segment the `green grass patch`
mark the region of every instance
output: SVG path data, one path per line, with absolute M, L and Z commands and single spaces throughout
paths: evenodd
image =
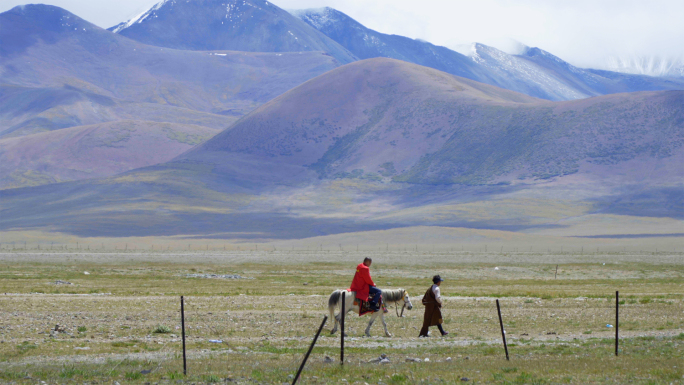
M 16 347 L 20 354 L 24 354 L 29 351 L 37 348 L 37 345 L 29 343 L 30 342 L 24 342 L 21 344 L 16 346 Z
M 142 376 L 143 375 L 139 372 L 136 371 L 132 372 L 127 372 L 124 374 L 124 378 L 127 380 L 137 380 L 141 378 Z
M 218 375 L 203 375 L 202 378 L 204 382 L 209 383 L 217 383 L 221 381 L 220 377 L 216 376 Z

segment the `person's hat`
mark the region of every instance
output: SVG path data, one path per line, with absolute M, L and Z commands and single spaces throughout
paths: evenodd
M 444 281 L 440 276 L 441 275 L 435 275 L 432 280 L 435 285 L 436 283 Z

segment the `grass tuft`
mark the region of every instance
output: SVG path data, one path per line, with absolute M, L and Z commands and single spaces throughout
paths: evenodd
M 216 375 L 205 375 L 203 376 L 202 377 L 204 382 L 209 383 L 217 383 L 221 381 L 220 377 L 219 377 Z
M 164 325 L 159 325 L 154 329 L 153 333 L 164 334 L 172 332 L 170 331 L 172 330 L 168 327 Z
M 5 371 L 0 371 L 0 379 L 9 380 L 16 380 L 25 378 L 29 376 L 27 372 L 23 371 L 14 371 L 9 370 Z
M 182 379 L 185 377 L 183 374 L 177 371 L 172 371 L 174 372 L 168 372 L 167 376 L 168 374 L 169 379 L 173 380 Z
M 83 370 L 75 368 L 74 366 L 66 366 L 64 367 L 63 367 L 59 374 L 59 377 L 63 378 L 68 379 L 78 376 L 84 377 L 85 373 Z
M 142 376 L 143 375 L 139 372 L 135 371 L 136 372 L 126 372 L 124 376 L 125 379 L 128 380 L 136 380 L 141 378 Z

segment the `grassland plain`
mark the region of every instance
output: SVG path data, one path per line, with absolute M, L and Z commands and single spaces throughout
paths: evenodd
M 174 251 L 1 250 L 0 255 L 0 383 L 177 383 L 285 383 L 291 380 L 326 310 L 327 296 L 335 289 L 349 286 L 355 264 L 365 256 L 374 257 L 373 276 L 380 288 L 407 288 L 415 307 L 397 319 L 393 308 L 386 318 L 392 338 L 384 338 L 380 324 L 373 325 L 371 338 L 362 337 L 368 317 L 348 316 L 345 367 L 339 366 L 339 334 L 330 337 L 328 322 L 301 377 L 300 383 L 356 383 L 363 384 L 456 383 L 467 377 L 469 383 L 523 384 L 584 383 L 684 383 L 684 253 L 668 252 L 559 253 L 459 251 L 379 251 L 234 250 Z M 416 338 L 423 318 L 420 299 L 435 272 L 447 279 L 442 290 L 447 299 L 443 311 L 448 337 Z M 179 295 L 186 296 L 188 375 L 182 376 Z M 620 356 L 614 357 L 614 331 L 616 290 L 621 290 Z M 494 299 L 501 301 L 511 360 L 504 357 Z M 383 353 L 389 357 L 389 364 L 369 363 Z M 242 279 L 211 278 L 222 275 L 239 275 Z

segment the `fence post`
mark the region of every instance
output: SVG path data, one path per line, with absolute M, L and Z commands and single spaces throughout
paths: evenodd
M 300 375 L 309 356 L 322 330 L 322 329 L 326 322 L 328 317 L 324 315 L 324 318 L 311 344 L 304 358 L 302 363 L 299 368 L 297 373 L 294 378 L 292 385 L 295 385 L 298 380 Z
M 619 291 L 616 291 L 616 306 L 615 337 L 615 355 L 618 356 L 619 336 Z
M 183 359 L 183 374 L 187 376 L 186 355 L 186 343 L 185 336 L 184 315 L 184 298 L 185 297 L 181 296 L 181 321 L 182 337 Z
M 346 291 L 342 291 L 342 300 L 340 317 L 341 335 L 341 345 L 340 364 L 344 366 L 344 353 L 345 321 L 345 317 L 346 309 L 345 311 L 346 297 Z
M 509 360 L 509 356 L 508 352 L 507 347 L 505 332 L 503 324 L 502 319 L 500 308 L 499 301 L 500 300 L 496 299 L 497 310 L 500 323 L 501 330 L 504 347 L 505 349 L 506 359 Z

